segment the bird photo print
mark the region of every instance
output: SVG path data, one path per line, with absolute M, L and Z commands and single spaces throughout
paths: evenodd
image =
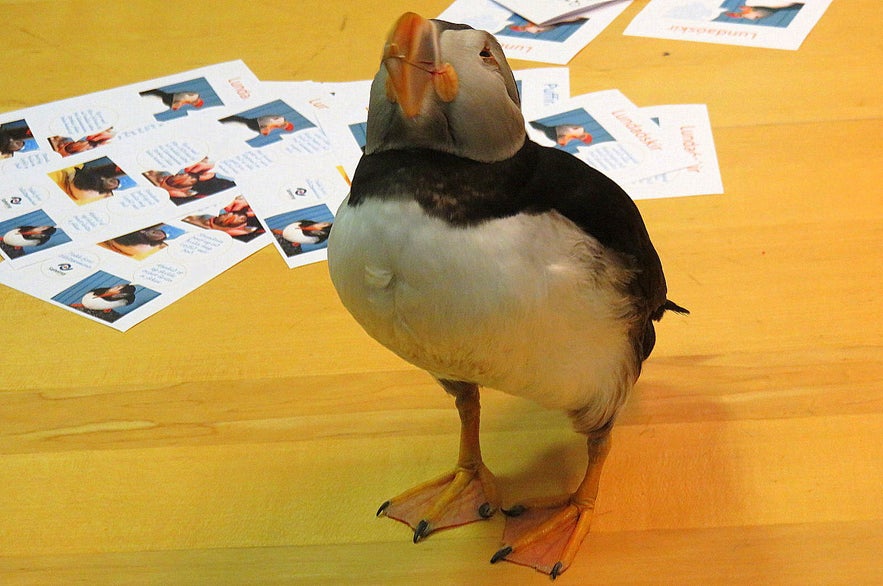
M 452 470 L 385 501 L 377 513 L 409 524 L 416 543 L 438 530 L 488 518 L 499 511 L 507 517 L 503 546 L 489 559 L 530 566 L 555 578 L 569 567 L 588 532 L 613 425 L 656 341 L 654 325 L 667 311 L 688 312 L 668 298 L 662 265 L 635 204 L 616 183 L 570 154 L 528 140 L 517 87 L 501 47 L 491 33 L 407 12 L 397 20 L 385 43 L 382 62 L 372 84 L 364 154 L 354 174 L 350 194 L 339 209 L 327 246 L 331 279 L 344 305 L 369 335 L 407 361 L 429 372 L 454 399 L 461 421 L 460 453 Z M 586 437 L 588 462 L 584 478 L 572 493 L 509 504 L 499 492 L 494 475 L 483 463 L 479 440 L 479 394 L 484 386 L 567 412 L 576 431 Z

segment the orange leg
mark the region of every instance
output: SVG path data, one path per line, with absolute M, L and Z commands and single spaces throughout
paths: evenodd
M 384 503 L 376 513 L 407 523 L 414 531 L 413 539 L 415 543 L 435 530 L 462 525 L 475 521 L 490 518 L 500 506 L 495 477 L 482 462 L 479 440 L 480 405 L 478 387 L 473 384 L 450 381 L 440 381 L 446 390 L 454 396 L 461 421 L 460 449 L 457 465 L 452 471 L 408 490 Z
M 610 448 L 609 430 L 602 435 L 588 438 L 588 463 L 585 477 L 576 491 L 571 495 L 533 500 L 504 511 L 507 515 L 506 529 L 504 533 L 504 546 L 491 558 L 491 564 L 503 560 L 532 567 L 548 574 L 554 579 L 569 567 L 589 530 L 599 487 L 600 477 L 604 462 Z

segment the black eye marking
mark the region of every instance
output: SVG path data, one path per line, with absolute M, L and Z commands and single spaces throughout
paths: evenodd
M 494 56 L 492 51 L 489 46 L 485 45 L 479 54 L 482 60 L 487 66 L 494 67 L 499 67 L 498 61 Z

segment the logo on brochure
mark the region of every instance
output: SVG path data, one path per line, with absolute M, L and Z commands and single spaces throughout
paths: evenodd
M 73 265 L 69 263 L 63 262 L 65 263 L 59 263 L 53 266 L 48 266 L 44 267 L 44 270 L 50 273 L 61 276 L 66 276 L 66 273 L 68 273 L 74 269 Z

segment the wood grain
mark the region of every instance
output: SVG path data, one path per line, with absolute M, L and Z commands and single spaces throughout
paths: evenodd
M 618 88 L 640 105 L 699 102 L 709 104 L 726 195 L 639 202 L 667 271 L 671 297 L 692 310 L 691 317 L 668 316 L 658 328 L 659 342 L 614 433 L 592 534 L 561 584 L 867 584 L 883 582 L 883 441 L 881 254 L 883 247 L 880 50 L 873 0 L 834 3 L 798 52 L 779 51 L 624 37 L 622 29 L 646 2 L 638 1 L 570 63 L 573 93 Z M 0 584 L 24 584 L 543 584 L 548 579 L 517 566 L 487 564 L 502 535 L 502 518 L 442 532 L 415 547 L 403 525 L 372 516 L 382 500 L 454 465 L 458 426 L 452 403 L 431 379 L 372 342 L 339 305 L 323 263 L 291 271 L 269 247 L 123 335 L 12 290 L 0 289 L 4 345 L 0 374 Z M 356 80 L 373 76 L 384 33 L 405 9 L 437 15 L 448 1 L 389 1 L 370 8 L 343 1 L 179 3 L 152 1 L 2 0 L 4 56 L 0 61 L 0 113 L 240 57 L 263 79 Z M 490 390 L 483 395 L 483 448 L 488 465 L 498 475 L 506 501 L 574 488 L 582 473 L 585 449 L 564 416 Z

